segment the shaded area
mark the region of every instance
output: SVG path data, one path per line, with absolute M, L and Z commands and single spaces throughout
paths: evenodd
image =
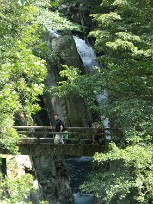
M 69 156 L 65 157 L 66 162 L 66 166 L 68 174 L 70 178 L 70 184 L 72 189 L 74 193 L 77 193 L 80 185 L 86 180 L 90 173 L 91 174 L 94 170 L 94 168 L 92 164 L 93 158 L 91 157 L 82 156 L 80 157 L 67 157 Z

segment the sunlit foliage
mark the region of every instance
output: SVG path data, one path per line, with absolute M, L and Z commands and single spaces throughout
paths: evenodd
M 0 202 L 3 204 L 15 204 L 20 202 L 33 203 L 29 201 L 30 199 L 30 192 L 31 194 L 33 190 L 34 192 L 33 183 L 33 179 L 32 175 L 28 174 L 23 176 L 12 178 L 14 179 L 10 179 L 6 177 L 4 180 L 0 174 Z
M 52 5 L 50 1 L 46 1 L 44 2 L 39 0 L 35 1 L 31 0 L 27 1 L 26 0 L 12 1 L 11 0 L 7 2 L 3 0 L 1 1 L 0 16 L 0 42 L 1 56 L 0 61 L 1 65 L 0 78 L 0 113 L 1 111 L 0 130 L 1 134 L 2 148 L 9 148 L 10 141 L 14 141 L 13 144 L 15 144 L 18 137 L 16 131 L 8 131 L 14 125 L 14 121 L 19 119 L 16 118 L 19 114 L 23 118 L 27 119 L 23 122 L 28 125 L 32 124 L 32 114 L 34 114 L 41 109 L 38 104 L 39 97 L 43 92 L 44 86 L 44 82 L 47 72 L 45 60 L 52 60 L 54 56 L 51 50 L 47 47 L 46 41 L 45 43 L 42 35 L 46 32 L 54 32 L 55 30 L 69 32 L 74 29 L 79 29 L 79 27 L 69 21 L 65 18 L 60 16 L 60 14 L 56 11 L 52 11 Z
M 39 39 L 42 29 L 39 25 L 35 20 L 35 16 L 36 16 L 39 9 L 30 4 L 21 5 L 16 1 L 1 1 L 0 16 L 1 21 L 0 24 L 1 57 L 0 60 L 1 65 L 0 78 L 0 107 L 1 117 L 0 121 L 1 143 L 1 147 L 9 149 L 13 152 L 12 144 L 16 143 L 18 137 L 16 131 L 11 129 L 14 124 L 14 117 L 16 113 L 22 113 L 28 117 L 32 117 L 30 115 L 40 109 L 36 102 L 38 101 L 38 95 L 43 93 L 43 82 L 46 76 L 46 72 L 45 61 L 33 55 L 32 51 L 32 47 Z
M 61 83 L 57 93 L 70 94 L 75 90 L 80 96 L 84 98 L 90 110 L 97 111 L 95 104 L 96 95 L 101 93 L 105 90 L 108 96 L 108 101 L 107 105 L 101 104 L 99 111 L 100 114 L 104 114 L 111 120 L 111 127 L 122 128 L 123 132 L 122 141 L 118 146 L 111 142 L 108 153 L 95 154 L 95 160 L 101 167 L 98 173 L 94 175 L 86 184 L 82 186 L 83 190 L 93 193 L 98 196 L 102 203 L 113 204 L 133 203 L 134 204 L 140 203 L 147 204 L 153 202 L 152 191 L 153 187 L 152 184 L 153 180 L 152 167 L 153 157 L 152 153 L 153 119 L 153 108 L 152 104 L 153 98 L 153 42 L 152 34 L 153 22 L 153 2 L 144 0 L 137 1 L 135 0 L 103 0 L 97 13 L 91 15 L 96 25 L 94 30 L 88 36 L 95 39 L 95 50 L 97 54 L 97 59 L 101 68 L 97 68 L 87 76 L 79 75 L 76 77 L 71 67 L 63 72 L 68 80 Z M 147 134 L 152 135 L 146 137 Z

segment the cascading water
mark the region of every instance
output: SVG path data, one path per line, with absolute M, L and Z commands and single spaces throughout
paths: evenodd
M 86 71 L 88 74 L 91 71 L 93 66 L 98 66 L 98 63 L 95 61 L 96 57 L 96 56 L 91 46 L 86 43 L 85 40 L 83 40 L 76 36 L 73 36 L 73 37 L 75 41 L 78 53 L 80 56 L 82 60 L 85 67 L 87 68 Z
M 59 35 L 56 30 L 52 30 L 48 28 L 49 34 L 51 38 L 55 38 L 59 37 Z
M 77 50 L 82 60 L 85 67 L 87 67 L 87 73 L 90 73 L 91 69 L 92 71 L 93 66 L 99 67 L 98 63 L 95 61 L 96 57 L 96 53 L 95 55 L 93 48 L 88 44 L 87 44 L 85 40 L 78 38 L 80 37 L 74 36 L 74 39 L 76 44 Z M 105 90 L 103 94 L 101 94 L 97 95 L 97 100 L 100 107 L 101 105 L 102 104 L 107 104 L 107 93 Z M 102 115 L 101 118 L 101 120 L 103 124 L 104 128 L 109 128 L 109 119 Z M 110 140 L 111 138 L 110 133 L 107 129 L 105 132 L 106 136 L 106 139 Z
M 92 204 L 93 196 L 92 194 L 83 194 L 79 193 L 78 189 L 81 184 L 85 181 L 87 177 L 93 170 L 92 162 L 93 158 L 91 157 L 87 157 L 81 156 L 83 157 L 65 157 L 65 159 L 67 171 L 71 181 L 71 186 L 73 193 L 74 200 L 74 204 Z M 96 67 L 96 62 L 94 62 L 93 58 L 96 57 L 95 55 L 91 56 L 88 55 L 93 52 L 91 52 L 91 49 L 86 56 L 84 55 L 83 62 L 85 67 L 92 67 L 94 64 Z M 55 39 L 60 37 L 59 33 L 56 31 L 48 27 L 47 29 L 49 33 L 50 38 L 54 40 Z M 88 46 L 84 49 L 88 50 L 91 48 L 87 45 Z M 92 59 L 89 63 L 90 58 Z M 83 55 L 85 52 L 82 52 Z M 56 85 L 55 83 L 52 85 Z

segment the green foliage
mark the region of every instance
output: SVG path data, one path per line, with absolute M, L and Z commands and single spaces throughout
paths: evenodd
M 15 1 L 8 1 L 6 5 L 6 1 L 1 1 L 0 16 L 1 20 L 0 25 L 1 29 L 0 33 L 1 39 L 1 56 L 0 61 L 1 65 L 0 72 L 0 109 L 1 113 L 0 120 L 0 144 L 2 148 L 5 148 L 12 152 L 16 151 L 15 145 L 19 137 L 13 127 L 16 113 L 22 114 L 23 113 L 30 117 L 34 113 L 40 109 L 37 103 L 39 95 L 43 93 L 43 82 L 46 76 L 46 71 L 45 62 L 38 57 L 33 55 L 32 51 L 32 47 L 39 39 L 40 35 L 43 31 L 42 29 L 35 20 L 35 15 L 38 13 L 38 9 L 29 3 L 22 6 Z
M 112 1 L 102 1 L 101 7 L 102 13 L 92 15 L 94 20 L 98 22 L 98 26 L 96 30 L 91 32 L 90 36 L 96 37 L 95 48 L 99 55 L 98 59 L 107 69 L 100 81 L 106 85 L 105 89 L 107 90 L 109 98 L 108 112 L 108 116 L 111 120 L 115 120 L 118 125 L 124 128 L 131 127 L 137 130 L 139 129 L 142 134 L 147 134 L 148 133 L 152 134 L 153 130 L 151 129 L 153 108 L 152 110 L 152 96 L 153 84 L 152 78 L 153 74 L 152 51 L 152 32 L 153 20 L 152 22 L 153 5 L 151 1 L 146 2 L 142 0 L 138 2 L 133 0 L 128 1 L 124 0 L 116 0 Z
M 27 174 L 27 175 L 10 179 L 6 177 L 5 179 L 1 177 L 0 178 L 1 182 L 0 183 L 0 202 L 3 204 L 15 204 L 21 202 L 25 202 L 30 204 L 32 202 L 28 202 L 28 200 L 33 189 L 33 179 L 31 175 L 29 174 Z
M 51 47 L 48 46 L 47 43 L 42 41 L 35 45 L 35 47 L 33 47 L 33 54 L 41 58 L 42 59 L 43 59 L 50 63 L 55 62 L 56 58 L 57 58 L 56 54 L 52 51 Z
M 107 1 L 103 0 L 101 4 L 101 9 L 99 13 L 92 15 L 93 19 L 97 24 L 96 30 L 90 32 L 89 37 L 95 37 L 95 49 L 98 54 L 97 60 L 103 65 L 104 69 L 96 69 L 88 76 L 77 75 L 79 76 L 77 78 L 60 83 L 60 88 L 63 95 L 70 91 L 77 91 L 82 98 L 84 98 L 89 108 L 94 111 L 98 110 L 95 104 L 96 95 L 101 94 L 106 90 L 108 97 L 108 105 L 101 104 L 101 109 L 99 111 L 109 118 L 116 127 L 121 127 L 125 130 L 134 130 L 133 134 L 137 131 L 139 135 L 153 134 L 152 124 L 153 120 L 152 116 L 153 110 L 152 106 L 153 84 L 152 44 L 153 8 L 151 1 L 144 1 L 142 0 L 138 2 L 133 0 L 128 1 L 124 0 L 117 0 Z
M 37 0 L 33 2 L 33 5 L 37 7 L 39 9 L 39 13 L 37 16 L 37 22 L 42 25 L 46 27 L 48 31 L 49 30 L 51 31 L 55 30 L 59 31 L 63 33 L 69 33 L 73 30 L 81 31 L 81 26 L 77 25 L 78 24 L 73 23 L 67 19 L 67 18 L 60 14 L 56 8 L 60 5 L 61 1 L 62 0 L 52 1 L 49 0 L 45 1 Z
M 80 26 L 69 21 L 65 18 L 61 16 L 60 15 L 58 12 L 54 12 L 48 11 L 42 9 L 42 11 L 40 8 L 40 17 L 39 15 L 38 20 L 41 24 L 45 25 L 48 30 L 57 30 L 65 34 L 70 32 L 71 30 L 75 30 L 79 31 L 81 30 L 81 26 Z
M 65 0 L 61 0 L 61 2 L 58 6 L 59 12 L 63 13 L 64 17 L 65 16 L 73 22 L 77 23 L 77 24 L 81 25 L 80 27 L 81 29 L 79 30 L 83 32 L 83 34 L 90 32 L 90 27 L 92 27 L 92 29 L 95 25 L 92 21 L 91 16 L 88 14 L 95 13 L 98 9 L 99 11 L 99 6 L 101 2 L 101 0 Z M 60 2 L 60 0 L 58 1 L 59 2 Z M 55 1 L 56 3 L 56 0 Z
M 15 130 L 12 128 L 17 118 L 14 118 L 18 115 L 28 118 L 27 124 L 32 124 L 31 116 L 41 109 L 38 104 L 39 97 L 43 92 L 44 86 L 44 82 L 47 72 L 45 60 L 51 62 L 55 60 L 56 56 L 44 41 L 44 35 L 47 30 L 55 30 L 69 32 L 72 30 L 79 30 L 79 27 L 60 15 L 57 11 L 52 11 L 52 2 L 48 0 L 44 2 L 40 0 L 33 0 L 7 1 L 1 0 L 0 17 L 0 48 L 1 56 L 0 61 L 1 65 L 0 72 L 0 110 L 1 114 L 0 125 L 1 129 L 0 136 L 0 147 L 9 149 L 13 152 L 13 145 L 16 150 L 15 144 L 19 138 Z M 59 1 L 54 2 L 58 4 L 61 2 Z
M 147 204 L 153 202 L 153 175 L 152 171 L 153 155 L 152 139 L 153 131 L 153 109 L 152 105 L 153 95 L 153 71 L 152 50 L 153 6 L 153 2 L 149 0 L 142 0 L 138 1 L 134 0 L 103 0 L 99 9 L 99 13 L 93 14 L 92 16 L 96 26 L 95 30 L 91 31 L 89 37 L 95 38 L 95 49 L 97 53 L 99 63 L 103 65 L 103 68 L 99 69 L 96 68 L 92 73 L 87 76 L 76 74 L 71 69 L 71 67 L 62 73 L 63 81 L 59 83 L 57 94 L 62 96 L 76 92 L 85 100 L 89 108 L 93 111 L 97 111 L 95 101 L 97 95 L 106 91 L 108 96 L 108 101 L 107 105 L 101 103 L 101 108 L 100 112 L 109 118 L 112 126 L 121 127 L 124 133 L 123 144 L 118 147 L 113 143 L 110 144 L 108 153 L 95 154 L 95 161 L 99 164 L 100 168 L 98 172 L 81 188 L 87 192 L 92 192 L 99 197 L 102 203 L 112 204 L 116 203 L 121 204 L 135 204 L 140 203 Z M 109 170 L 104 167 L 109 165 Z
M 152 192 L 153 186 L 153 170 L 152 172 L 153 153 L 152 138 L 148 136 L 144 141 L 140 138 L 137 137 L 137 142 L 139 138 L 139 142 L 133 143 L 129 146 L 124 149 L 118 148 L 114 143 L 110 143 L 108 152 L 106 153 L 95 154 L 94 158 L 101 166 L 103 163 L 103 167 L 101 168 L 101 172 L 93 176 L 90 181 L 80 187 L 86 191 L 93 191 L 96 196 L 101 197 L 101 203 L 134 203 L 144 203 L 148 204 L 153 202 Z M 110 169 L 104 170 L 104 165 L 109 162 Z
M 60 16 L 58 12 L 54 12 L 50 10 L 51 5 L 49 1 L 43 2 L 39 0 L 35 1 L 31 0 L 27 1 L 13 1 L 9 0 L 7 3 L 3 0 L 1 1 L 0 16 L 0 40 L 1 56 L 0 61 L 1 65 L 0 72 L 0 109 L 1 113 L 0 126 L 1 126 L 0 141 L 1 147 L 9 149 L 13 152 L 13 145 L 16 152 L 15 144 L 19 138 L 15 130 L 12 128 L 14 124 L 15 116 L 20 115 L 24 115 L 25 117 L 30 119 L 27 124 L 31 123 L 31 116 L 41 109 L 38 104 L 39 96 L 43 93 L 44 85 L 44 80 L 47 73 L 46 64 L 45 60 L 52 62 L 55 58 L 55 56 L 44 41 L 43 34 L 48 30 L 63 30 L 68 33 L 70 30 L 79 29 L 79 27 L 70 22 L 65 18 Z
M 101 72 L 99 68 L 95 68 L 90 75 L 86 76 L 87 75 L 81 75 L 81 73 L 78 68 L 73 67 L 71 66 L 69 67 L 65 65 L 63 66 L 63 70 L 59 73 L 61 78 L 59 82 L 57 87 L 52 87 L 52 89 L 50 91 L 54 94 L 59 96 L 60 97 L 65 97 L 65 96 L 73 94 L 74 92 L 78 94 L 82 99 L 85 99 L 85 102 L 89 110 L 96 112 L 99 112 L 99 108 L 97 107 L 96 100 L 96 95 L 102 92 L 101 89 L 102 91 L 103 84 L 99 83 L 99 79 L 102 73 Z
M 152 136 L 153 132 L 152 125 L 153 120 L 152 115 L 153 114 L 152 103 L 153 79 L 152 46 L 153 6 L 152 1 L 117 0 L 107 1 L 103 0 L 101 6 L 101 13 L 95 14 L 93 16 L 94 20 L 99 23 L 96 29 L 89 34 L 96 39 L 95 44 L 95 49 L 98 54 L 98 59 L 100 63 L 104 65 L 104 69 L 103 74 L 99 79 L 103 85 L 108 94 L 108 107 L 105 106 L 105 113 L 116 126 L 125 130 L 125 135 L 127 135 L 126 143 L 120 148 L 114 144 L 110 144 L 108 153 L 95 154 L 95 159 L 99 164 L 103 164 L 102 167 L 96 175 L 85 186 L 85 190 L 92 191 L 100 197 L 102 203 L 119 203 L 121 204 L 130 203 L 134 204 L 139 203 L 147 204 L 153 202 L 152 191 L 153 187 L 152 184 L 153 180 L 152 167 L 153 157 L 152 150 Z M 109 170 L 103 169 L 106 164 L 110 166 Z M 148 133 L 152 135 L 147 138 L 143 139 Z M 135 134 L 143 137 L 134 137 Z
M 62 76 L 63 80 L 60 80 L 58 83 L 59 86 L 55 87 L 52 87 L 50 91 L 54 94 L 59 96 L 61 97 L 66 95 L 71 94 L 71 92 L 77 89 L 77 87 L 75 83 L 74 82 L 77 77 L 78 77 L 79 73 L 79 69 L 71 66 L 72 67 L 68 67 L 67 65 L 62 65 L 63 69 L 63 70 L 59 72 L 61 78 Z
M 19 139 L 19 136 L 14 128 L 12 127 L 14 123 L 13 118 L 10 118 L 13 116 L 6 114 L 1 114 L 0 117 L 0 147 L 1 149 L 5 148 L 3 149 L 7 149 L 12 153 L 17 153 L 18 147 L 17 148 L 16 144 Z

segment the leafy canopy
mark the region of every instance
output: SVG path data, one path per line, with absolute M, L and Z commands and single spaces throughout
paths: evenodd
M 107 204 L 120 203 L 140 203 L 147 204 L 153 202 L 152 191 L 153 176 L 152 172 L 153 152 L 152 142 L 153 128 L 153 108 L 152 104 L 153 98 L 153 69 L 152 48 L 153 8 L 153 2 L 144 0 L 137 1 L 135 0 L 103 0 L 98 13 L 92 15 L 94 21 L 97 26 L 94 30 L 90 32 L 89 37 L 95 38 L 95 50 L 97 54 L 98 63 L 103 65 L 103 68 L 95 68 L 94 72 L 86 76 L 76 73 L 72 67 L 68 68 L 66 67 L 64 72 L 61 72 L 61 76 L 67 78 L 60 82 L 57 94 L 61 95 L 70 94 L 76 91 L 80 96 L 84 98 L 87 103 L 89 108 L 93 111 L 97 110 L 94 105 L 97 94 L 101 94 L 105 90 L 108 96 L 108 103 L 104 107 L 103 103 L 99 112 L 106 115 L 111 121 L 111 126 L 120 127 L 123 129 L 123 133 L 124 140 L 123 144 L 116 145 L 111 143 L 108 153 L 95 154 L 95 159 L 99 164 L 100 168 L 98 173 L 94 175 L 86 184 L 81 187 L 88 192 L 92 192 L 99 197 L 100 201 Z M 109 168 L 105 168 L 109 163 Z
M 1 65 L 0 72 L 0 109 L 1 113 L 0 120 L 0 143 L 2 148 L 13 150 L 12 141 L 14 145 L 19 137 L 16 132 L 12 127 L 15 121 L 23 119 L 23 123 L 27 125 L 32 124 L 32 115 L 41 109 L 38 104 L 39 97 L 43 92 L 44 86 L 44 82 L 47 72 L 45 60 L 52 59 L 54 56 L 50 50 L 49 52 L 46 44 L 43 40 L 43 36 L 46 30 L 51 31 L 57 30 L 59 31 L 64 29 L 66 33 L 74 29 L 79 29 L 79 27 L 60 15 L 57 11 L 52 11 L 52 5 L 50 1 L 43 2 L 40 0 L 33 0 L 7 1 L 1 0 L 0 17 L 0 44 L 1 56 L 0 61 Z M 19 114 L 20 118 L 18 119 Z
M 77 91 L 88 103 L 88 107 L 94 111 L 95 109 L 93 101 L 96 99 L 94 95 L 101 94 L 106 90 L 108 97 L 108 102 L 107 106 L 101 105 L 100 112 L 108 117 L 116 127 L 121 127 L 126 130 L 132 129 L 134 132 L 137 131 L 143 135 L 148 134 L 152 134 L 153 130 L 152 128 L 153 116 L 152 118 L 153 110 L 152 104 L 153 86 L 153 80 L 152 44 L 153 8 L 152 1 L 144 1 L 142 0 L 138 2 L 133 0 L 128 1 L 124 0 L 117 0 L 107 1 L 103 0 L 101 4 L 101 9 L 99 13 L 92 15 L 93 21 L 97 23 L 97 27 L 92 31 L 90 32 L 89 37 L 95 37 L 95 50 L 97 54 L 97 59 L 99 64 L 103 65 L 103 68 L 97 68 L 88 76 L 84 76 L 78 75 L 78 78 L 64 82 L 60 89 L 65 93 L 70 90 L 77 87 Z
M 134 142 L 130 145 L 123 149 L 118 148 L 115 143 L 110 143 L 108 152 L 106 153 L 95 154 L 94 159 L 98 162 L 101 167 L 99 173 L 93 175 L 90 180 L 81 186 L 81 189 L 88 192 L 91 191 L 100 198 L 102 203 L 117 203 L 115 204 L 124 203 L 136 203 L 134 204 L 140 203 L 147 204 L 153 201 L 152 193 L 153 185 L 153 173 L 152 168 L 153 156 L 152 137 L 148 136 L 145 139 L 145 141 L 138 137 L 134 139 L 140 142 Z M 105 170 L 106 163 L 109 163 L 112 168 Z
M 0 61 L 1 65 L 0 80 L 0 108 L 1 112 L 0 121 L 0 128 L 1 132 L 0 137 L 0 143 L 2 148 L 10 149 L 10 151 L 14 151 L 13 150 L 12 144 L 15 144 L 18 137 L 17 132 L 11 128 L 14 124 L 14 118 L 16 114 L 24 114 L 27 118 L 31 116 L 31 114 L 36 112 L 39 108 L 36 102 L 38 101 L 38 95 L 43 93 L 43 82 L 46 76 L 46 72 L 45 61 L 32 54 L 32 47 L 39 39 L 42 29 L 39 25 L 35 20 L 35 17 L 39 9 L 30 4 L 26 4 L 25 6 L 20 5 L 17 1 L 7 1 L 9 2 L 1 1 L 0 15 L 1 20 L 0 25 L 1 29 L 0 33 L 1 45 L 1 56 Z
M 102 166 L 99 173 L 93 176 L 91 180 L 83 188 L 92 191 L 100 197 L 102 203 L 152 203 L 153 199 L 152 194 L 152 183 L 153 179 L 152 168 L 153 151 L 152 138 L 153 131 L 152 126 L 153 118 L 152 99 L 153 83 L 152 38 L 153 16 L 153 1 L 117 0 L 107 1 L 103 0 L 101 4 L 101 13 L 92 15 L 94 20 L 99 23 L 96 30 L 90 32 L 90 36 L 95 37 L 95 49 L 98 55 L 98 61 L 105 67 L 99 79 L 107 91 L 108 95 L 108 105 L 106 113 L 113 123 L 124 129 L 127 136 L 125 144 L 118 146 L 113 143 L 110 144 L 108 152 L 95 155 L 95 160 Z M 103 168 L 108 164 L 110 165 L 108 169 Z M 152 136 L 144 136 L 149 133 Z

